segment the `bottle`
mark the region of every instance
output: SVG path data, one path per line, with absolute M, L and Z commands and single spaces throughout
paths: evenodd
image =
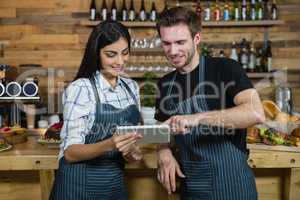
M 136 13 L 135 14 L 134 4 L 133 0 L 131 0 L 130 4 L 129 15 L 129 21 L 135 21 Z
M 142 0 L 141 5 L 140 13 L 139 14 L 140 21 L 146 21 L 146 17 L 147 19 L 146 14 L 145 5 L 144 0 Z
M 234 41 L 233 40 L 232 44 L 230 58 L 238 62 L 238 56 L 236 46 L 236 42 Z
M 96 19 L 96 7 L 95 0 L 92 0 L 90 6 L 90 19 L 91 21 L 95 21 Z
M 107 14 L 108 16 L 107 9 L 108 11 L 107 7 L 106 0 L 103 0 L 101 8 L 101 16 L 103 21 L 107 20 Z
M 271 19 L 273 20 L 277 20 L 278 18 L 278 8 L 277 10 L 276 0 L 273 0 L 273 2 L 271 8 Z
M 219 56 L 220 58 L 224 58 L 225 57 L 224 50 L 220 50 Z
M 112 21 L 116 21 L 117 19 L 117 11 L 116 0 L 113 0 L 111 10 L 111 19 Z
M 196 9 L 195 11 L 197 16 L 201 19 L 202 12 L 200 0 L 197 0 Z
M 263 18 L 264 20 L 268 20 L 269 18 L 269 11 L 268 4 L 268 0 L 262 0 L 264 1 L 263 6 Z
M 150 20 L 153 22 L 155 22 L 157 18 L 157 9 L 156 11 L 155 1 L 153 0 L 152 2 L 152 6 L 150 14 Z
M 241 62 L 243 69 L 246 69 L 244 70 L 248 71 L 248 63 L 249 65 L 248 61 L 248 57 L 247 50 L 244 46 L 244 48 L 242 48 L 241 55 Z
M 210 21 L 211 19 L 211 14 L 210 1 L 208 0 L 206 4 L 206 6 L 204 10 L 204 21 Z
M 266 71 L 263 69 L 265 68 L 263 64 L 264 64 L 262 56 L 263 55 L 263 51 L 262 47 L 257 47 L 256 52 L 256 71 L 258 72 L 262 72 Z
M 256 63 L 256 54 L 253 43 L 251 45 L 249 56 L 249 64 L 248 66 L 249 72 L 253 72 L 255 71 Z
M 258 0 L 257 6 L 256 11 L 257 9 L 256 13 L 257 11 L 257 18 L 258 20 L 262 20 L 263 18 L 263 4 L 262 0 Z
M 220 21 L 221 13 L 219 6 L 218 0 L 216 0 L 215 5 L 215 7 L 213 11 L 214 20 L 216 21 Z
M 243 21 L 247 20 L 247 4 L 246 0 L 243 0 L 242 4 L 241 13 L 241 18 Z
M 271 72 L 272 70 L 272 56 L 271 45 L 271 41 L 267 41 L 266 56 L 265 54 L 266 60 L 266 67 L 268 72 Z
M 230 13 L 228 1 L 226 0 L 225 3 L 223 13 L 223 20 L 225 21 L 229 21 L 230 19 Z
M 255 0 L 251 0 L 250 11 L 250 19 L 252 20 L 256 20 L 257 15 L 256 12 L 256 1 Z
M 128 19 L 128 13 L 126 4 L 126 0 L 123 0 L 122 7 L 122 12 L 121 10 L 122 14 L 122 21 L 127 21 Z
M 236 0 L 234 1 L 233 14 L 233 18 L 235 21 L 239 21 L 240 19 L 239 5 L 238 0 Z

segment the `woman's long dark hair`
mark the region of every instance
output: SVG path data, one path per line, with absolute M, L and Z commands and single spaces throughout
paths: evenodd
M 93 77 L 97 70 L 101 70 L 100 50 L 106 46 L 111 44 L 117 41 L 122 37 L 127 40 L 129 48 L 130 50 L 130 35 L 127 28 L 119 22 L 113 21 L 103 21 L 96 26 L 93 30 L 89 37 L 81 64 L 74 81 L 80 78 L 88 78 Z

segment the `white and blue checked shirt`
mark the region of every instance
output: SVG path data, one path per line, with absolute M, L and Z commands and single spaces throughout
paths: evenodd
M 84 78 L 80 78 L 69 85 L 64 92 L 62 100 L 63 106 L 63 112 L 64 124 L 61 131 L 60 136 L 62 140 L 60 147 L 59 159 L 63 156 L 64 152 L 70 145 L 75 144 L 85 144 L 85 137 L 90 131 L 93 125 L 95 119 L 96 107 L 96 101 L 91 83 L 90 83 L 89 79 Z M 114 89 L 103 76 L 100 72 L 96 72 L 96 85 L 99 95 L 101 103 L 109 104 L 117 108 L 125 108 L 130 105 L 135 103 L 135 101 L 129 93 L 121 79 L 127 84 L 138 101 L 140 103 L 139 88 L 138 83 L 131 79 L 120 77 L 118 76 L 117 85 Z M 140 108 L 140 105 L 137 106 Z

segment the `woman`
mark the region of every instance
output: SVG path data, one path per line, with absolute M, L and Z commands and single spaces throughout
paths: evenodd
M 69 85 L 64 94 L 63 102 L 64 108 L 64 125 L 61 132 L 61 136 L 63 140 L 59 156 L 59 167 L 54 185 L 51 194 L 50 199 L 66 200 L 71 199 L 81 200 L 82 199 L 123 200 L 127 199 L 127 195 L 123 178 L 124 158 L 129 161 L 142 159 L 141 153 L 139 149 L 135 144 L 137 140 L 142 136 L 137 134 L 113 135 L 116 125 L 136 125 L 140 122 L 139 103 L 139 91 L 137 83 L 130 79 L 120 77 L 125 65 L 129 58 L 130 44 L 130 36 L 126 27 L 117 22 L 105 21 L 95 27 L 89 38 L 83 59 L 77 75 L 74 81 Z

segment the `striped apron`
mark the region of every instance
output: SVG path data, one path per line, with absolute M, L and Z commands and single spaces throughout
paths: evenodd
M 233 144 L 228 135 L 224 134 L 226 130 L 219 127 L 214 127 L 202 125 L 191 129 L 190 133 L 183 135 L 176 135 L 174 139 L 176 153 L 175 154 L 178 158 L 182 170 L 186 177 L 181 180 L 181 200 L 257 200 L 257 194 L 254 176 L 251 169 L 248 165 L 247 161 L 248 157 L 246 153 L 241 150 L 242 149 Z M 208 111 L 208 106 L 205 97 L 204 87 L 199 87 L 198 94 L 176 104 L 171 97 L 168 103 L 164 104 L 168 106 L 167 110 L 173 110 L 172 115 L 179 115 L 190 114 Z M 205 58 L 201 57 L 200 61 L 199 80 L 199 84 L 204 81 L 205 67 Z M 172 85 L 170 83 L 167 96 L 171 95 Z M 174 82 L 176 76 L 174 76 L 173 81 Z
M 124 182 L 123 172 L 124 166 L 124 160 L 121 153 L 116 150 L 113 150 L 102 155 L 94 159 L 90 160 L 73 163 L 68 163 L 63 156 L 59 162 L 59 168 L 57 172 L 55 180 L 50 197 L 51 200 L 128 200 L 127 191 Z M 95 143 L 110 138 L 115 130 L 117 125 L 137 125 L 140 121 L 141 118 L 138 107 L 138 101 L 128 85 L 123 81 L 126 88 L 136 104 L 133 104 L 124 109 L 119 109 L 108 104 L 100 103 L 100 98 L 99 98 L 94 79 L 90 79 L 96 99 L 96 110 L 95 121 L 89 134 L 85 138 L 85 144 Z

